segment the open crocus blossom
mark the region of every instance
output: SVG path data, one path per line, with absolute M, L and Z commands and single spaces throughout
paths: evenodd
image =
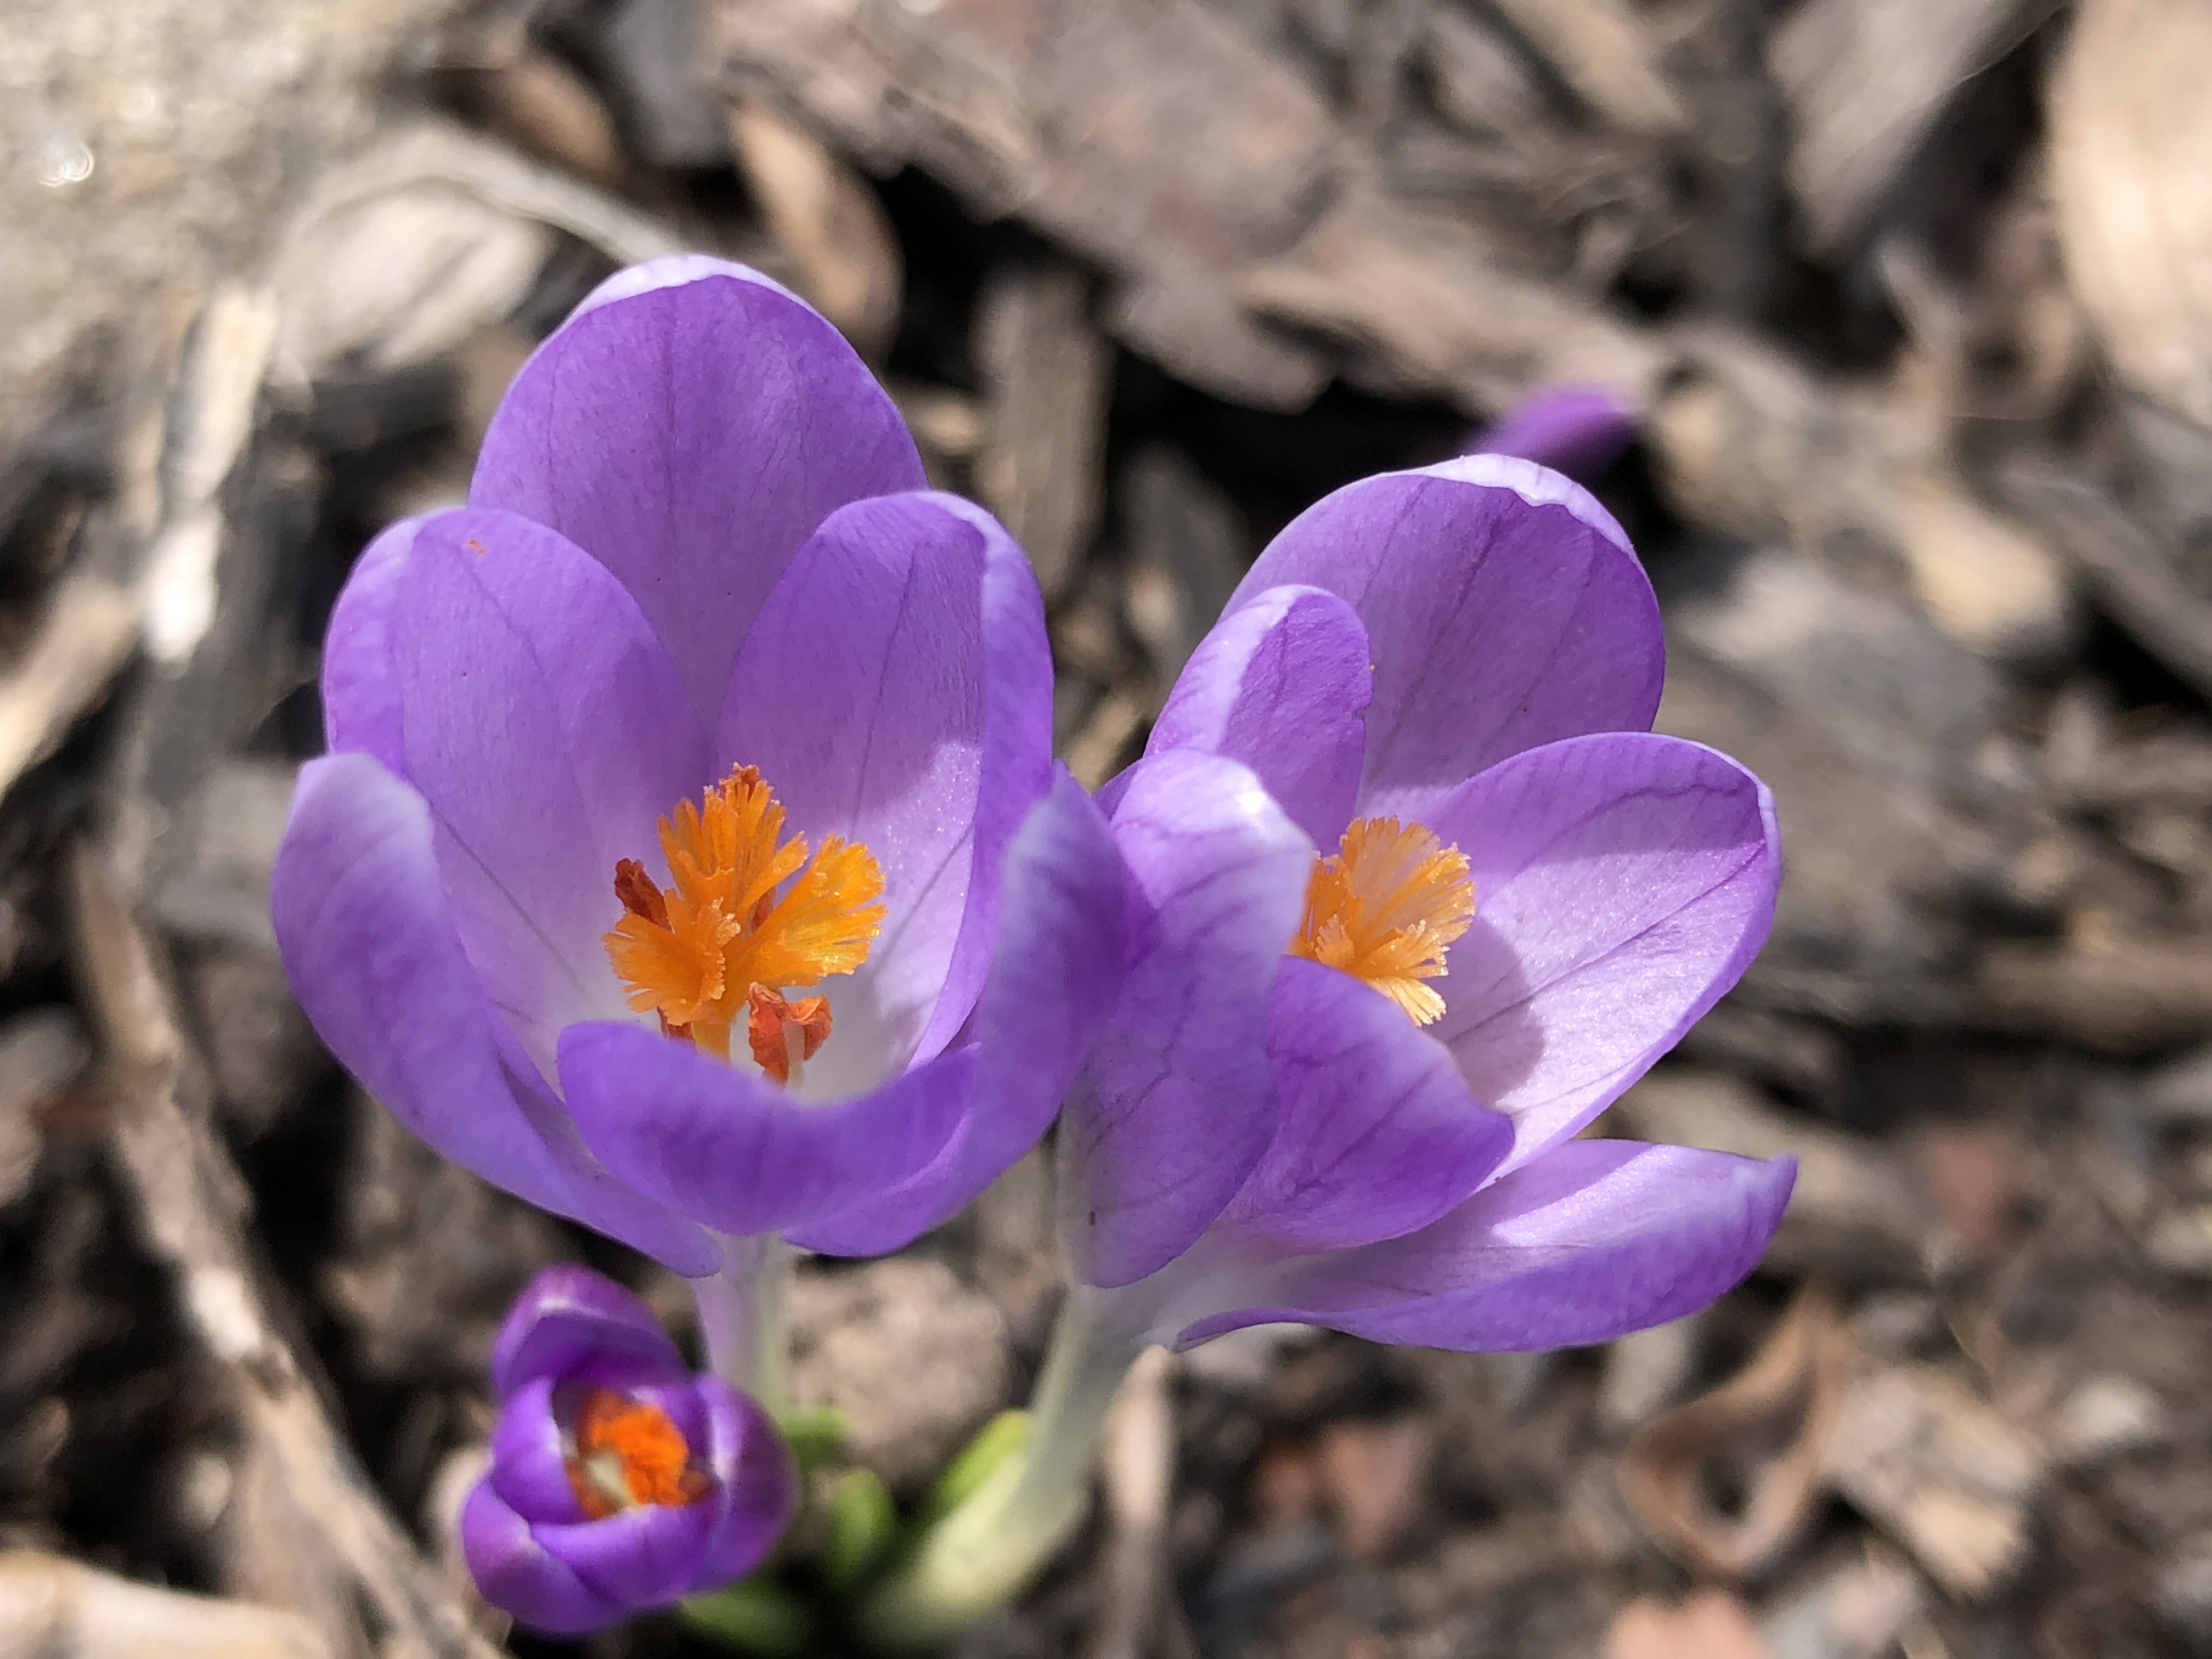
M 842 1255 L 892 1249 L 955 1210 L 1044 1133 L 1115 982 L 1121 872 L 1093 805 L 1048 763 L 1051 678 L 1040 597 L 1024 554 L 980 508 L 927 489 L 915 447 L 890 399 L 831 325 L 781 288 L 739 266 L 684 257 L 625 270 L 599 288 L 522 368 L 489 426 L 466 506 L 394 525 L 362 554 L 332 615 L 321 681 L 331 753 L 304 769 L 271 887 L 276 935 L 298 1000 L 333 1053 L 431 1146 L 514 1194 L 634 1245 L 693 1279 L 725 1374 L 773 1395 L 775 1298 L 762 1269 L 779 1237 Z
M 946 1630 L 1004 1595 L 1074 1516 L 1097 1420 L 1127 1364 L 1148 1343 L 1184 1346 L 1253 1322 L 1309 1322 L 1384 1341 L 1461 1349 L 1531 1349 L 1599 1342 L 1694 1310 L 1747 1273 L 1781 1218 L 1795 1164 L 1578 1136 L 1741 975 L 1769 931 L 1780 871 L 1775 819 L 1765 787 L 1725 756 L 1650 732 L 1662 682 L 1663 646 L 1653 592 L 1620 527 L 1579 486 L 1530 462 L 1492 453 L 1364 480 L 1322 500 L 1271 543 L 1178 679 L 1141 760 L 1100 795 L 1128 875 L 1126 981 L 1062 1119 L 1063 1235 L 1077 1281 L 1039 1388 L 1030 1445 L 936 1534 L 877 1604 L 881 1629 Z
M 484 1597 L 526 1625 L 553 1633 L 578 1633 L 734 1582 L 760 1563 L 796 1511 L 799 1480 L 791 1452 L 761 1406 L 716 1376 L 694 1375 L 648 1310 L 627 1291 L 586 1268 L 566 1265 L 546 1269 L 526 1289 L 506 1319 L 494 1352 L 493 1380 L 499 1408 L 489 1471 L 464 1502 L 459 1530 L 464 1556 Z

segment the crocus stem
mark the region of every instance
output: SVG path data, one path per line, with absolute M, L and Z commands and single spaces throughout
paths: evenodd
M 862 1632 L 877 1645 L 896 1650 L 938 1644 L 979 1620 L 1019 1593 L 1064 1543 L 1081 1517 L 1091 1466 L 1109 1407 L 1127 1369 L 1149 1342 L 1143 1332 L 1113 1316 L 1118 1310 L 1101 1293 L 1079 1285 L 1069 1293 L 1034 1395 L 1027 1437 L 959 1505 L 926 1531 L 906 1559 L 861 1606 Z
M 724 1381 L 751 1395 L 773 1414 L 787 1410 L 791 1403 L 788 1383 L 787 1289 L 793 1252 L 773 1234 L 724 1238 L 724 1267 L 719 1274 L 690 1279 L 710 1367 Z

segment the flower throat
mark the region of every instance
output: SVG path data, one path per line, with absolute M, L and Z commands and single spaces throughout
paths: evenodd
M 788 1087 L 830 1036 L 831 1017 L 826 997 L 787 994 L 865 963 L 886 915 L 881 866 L 864 844 L 829 835 L 811 860 L 805 836 L 782 837 L 786 812 L 754 767 L 740 767 L 704 793 L 698 807 L 686 799 L 659 823 L 659 838 L 672 883 L 663 890 L 635 859 L 618 861 L 612 884 L 624 912 L 604 943 L 633 1011 L 657 1012 L 664 1030 L 726 1060 L 734 1029 L 743 1020 L 753 1060 L 776 1083 Z

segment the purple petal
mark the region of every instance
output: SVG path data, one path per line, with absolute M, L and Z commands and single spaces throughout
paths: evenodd
M 564 1122 L 540 1122 L 540 1087 L 489 1005 L 461 945 L 433 854 L 431 815 L 420 796 L 365 754 L 326 757 L 304 766 L 271 878 L 271 915 L 290 986 L 325 1043 L 374 1096 L 435 1151 L 520 1198 L 635 1245 L 681 1273 L 711 1272 L 718 1258 L 713 1243 L 688 1224 L 652 1210 L 547 1133 L 568 1133 Z
M 500 1066 L 491 1030 L 493 1016 L 458 941 L 431 852 L 431 816 L 420 797 L 367 755 L 330 756 L 304 766 L 271 879 L 271 916 L 290 985 L 322 1040 L 364 1085 L 428 1144 L 447 1158 L 538 1206 L 566 1214 L 573 1200 L 568 1183 L 517 1105 Z
M 459 1528 L 462 1553 L 471 1572 L 485 1599 L 532 1628 L 554 1634 L 575 1634 L 604 1628 L 633 1610 L 586 1586 L 570 1566 L 550 1553 L 535 1537 L 531 1527 L 506 1505 L 487 1480 L 472 1489 L 463 1507 Z
M 959 1131 L 929 1167 L 901 1188 L 793 1234 L 794 1242 L 827 1254 L 864 1256 L 892 1251 L 955 1213 L 1043 1137 L 1114 1003 L 1121 970 L 1125 884 L 1121 863 L 1103 817 L 1064 768 L 1015 837 L 1005 861 L 1000 917 L 990 975 L 971 1030 L 976 1075 L 973 1104 Z
M 544 1268 L 527 1285 L 503 1322 L 494 1347 L 490 1372 L 495 1394 L 503 1398 L 529 1379 L 565 1376 L 586 1358 L 614 1355 L 676 1376 L 688 1374 L 680 1352 L 646 1304 L 616 1282 L 580 1264 L 562 1263 Z
M 530 1523 L 579 1523 L 586 1519 L 568 1474 L 562 1429 L 555 1413 L 554 1398 L 559 1378 L 542 1375 L 526 1382 L 504 1401 L 493 1431 L 489 1481 L 501 1502 Z
M 619 1181 L 599 1163 L 583 1142 L 563 1103 L 522 1052 L 502 1023 L 494 1030 L 505 1060 L 508 1083 L 524 1113 L 567 1178 L 576 1200 L 575 1218 L 653 1257 L 680 1274 L 693 1278 L 719 1270 L 721 1260 L 718 1246 L 702 1230 Z
M 715 741 L 721 763 L 757 765 L 788 809 L 790 827 L 816 842 L 830 832 L 865 843 L 884 868 L 888 916 L 865 966 L 823 985 L 838 1025 L 865 1021 L 870 1040 L 835 1042 L 809 1074 L 813 1092 L 852 1095 L 939 1051 L 969 1016 L 987 969 L 1000 862 L 1015 828 L 1049 782 L 1051 677 L 1041 599 L 1025 556 L 986 514 L 950 496 L 913 493 L 860 502 L 835 513 L 796 554 L 739 655 Z
M 973 1050 L 955 1049 L 850 1102 L 802 1103 L 753 1073 L 708 1055 L 691 1045 L 623 1024 L 593 1023 L 569 1028 L 560 1039 L 560 1075 L 570 1111 L 586 1143 L 616 1176 L 667 1207 L 717 1231 L 737 1235 L 778 1232 L 817 1221 L 908 1181 L 939 1153 L 969 1107 L 975 1069 Z
M 699 1576 L 705 1548 L 720 1517 L 718 1504 L 710 1498 L 683 1506 L 639 1505 L 600 1518 L 565 1524 L 544 1522 L 532 1525 L 532 1535 L 549 1553 L 568 1566 L 585 1587 L 625 1608 L 640 1611 L 669 1604 L 691 1590 Z
M 1359 811 L 1423 817 L 1434 794 L 1524 749 L 1597 730 L 1647 730 L 1657 705 L 1664 663 L 1658 612 L 1649 583 L 1618 526 L 1579 486 L 1529 463 L 1492 454 L 1369 478 L 1341 489 L 1309 509 L 1273 539 L 1231 599 L 1234 611 L 1273 586 L 1306 583 L 1349 600 L 1368 630 L 1376 668 Z
M 328 746 L 332 752 L 356 751 L 371 754 L 401 780 L 407 781 L 398 684 L 392 665 L 391 617 L 400 580 L 425 518 L 410 518 L 392 525 L 373 539 L 356 561 L 333 609 L 324 646 L 320 687 Z
M 1182 747 L 1220 755 L 1250 767 L 1286 815 L 1321 848 L 1334 848 L 1352 817 L 1362 768 L 1366 731 L 1361 717 L 1371 696 L 1373 673 L 1366 631 L 1348 604 L 1319 588 L 1288 586 L 1262 592 L 1224 616 L 1192 654 L 1154 726 L 1146 752 L 1155 755 Z
M 1448 1051 L 1419 1029 L 1395 1003 L 1349 975 L 1299 958 L 1285 958 L 1279 969 L 1271 1014 L 1268 1045 L 1281 1115 L 1272 1145 L 1218 1224 L 1299 1252 L 1336 1249 L 1407 1233 L 1439 1218 L 1474 1192 L 1512 1144 L 1510 1121 L 1475 1103 Z
M 832 511 L 851 501 L 925 487 L 919 456 L 895 407 L 836 330 L 785 290 L 744 267 L 692 257 L 619 273 L 545 342 L 514 380 L 487 433 L 470 495 L 472 505 L 507 508 L 560 531 L 617 574 L 664 641 L 702 723 L 711 723 L 721 704 L 738 648 L 793 554 Z
M 1267 1149 L 1277 1110 L 1264 1051 L 1271 990 L 1301 910 L 1313 853 L 1306 836 L 1282 814 L 1246 767 L 1182 750 L 1139 762 L 1122 792 L 1111 828 L 1128 872 L 1123 988 L 1116 1008 L 1071 1097 L 1061 1149 L 1079 1200 L 1069 1219 L 1071 1255 L 1084 1281 L 1109 1287 L 1141 1279 L 1178 1255 L 1215 1219 Z
M 1380 1341 L 1470 1351 L 1527 1351 L 1601 1342 L 1680 1316 L 1707 1304 L 1750 1273 L 1780 1222 L 1796 1175 L 1794 1158 L 1759 1161 L 1688 1148 L 1583 1139 L 1557 1147 L 1537 1162 L 1494 1182 L 1445 1218 L 1414 1234 L 1333 1255 L 1306 1259 L 1279 1271 L 1273 1304 L 1245 1308 L 1191 1325 L 1180 1338 L 1184 1346 L 1247 1324 L 1289 1321 L 1320 1324 Z
M 690 1591 L 719 1589 L 750 1571 L 767 1554 L 798 1510 L 798 1471 L 789 1449 L 767 1413 L 756 1401 L 714 1377 L 702 1377 L 696 1391 L 707 1425 L 702 1457 L 717 1482 L 717 1511 Z
M 1516 1121 L 1516 1144 L 1504 1167 L 1510 1170 L 1578 1131 L 1666 1051 L 1741 975 L 1767 936 L 1779 879 L 1780 853 L 1771 802 L 1759 780 L 1726 757 L 1695 744 L 1649 734 L 1604 734 L 1546 746 L 1490 769 L 1440 803 L 1429 827 L 1468 855 L 1480 907 L 1471 929 L 1449 950 L 1447 977 L 1433 981 L 1448 1006 L 1431 1033 L 1452 1050 L 1473 1092 Z
M 656 1408 L 667 1417 L 683 1437 L 695 1462 L 705 1463 L 710 1416 L 701 1398 L 701 1386 L 713 1378 L 688 1371 L 681 1378 L 621 1386 L 618 1389 L 635 1403 Z M 585 1376 L 594 1382 L 587 1370 Z M 602 1382 L 599 1386 L 614 1386 Z
M 1637 423 L 1636 411 L 1616 392 L 1599 386 L 1551 388 L 1531 395 L 1472 441 L 1469 452 L 1516 456 L 1587 483 L 1607 470 L 1634 439 Z
M 622 991 L 608 962 L 602 937 L 623 914 L 611 884 L 617 860 L 641 857 L 659 872 L 655 822 L 707 781 L 705 739 L 665 655 L 627 593 L 597 562 L 556 533 L 511 514 L 464 508 L 422 522 L 398 583 L 390 619 L 392 652 L 402 701 L 408 774 L 440 823 L 439 857 L 465 946 L 490 994 L 540 1071 L 550 1077 L 556 1032 L 578 1019 L 627 1017 Z

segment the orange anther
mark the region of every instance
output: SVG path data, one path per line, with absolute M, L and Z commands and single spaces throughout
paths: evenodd
M 711 1478 L 692 1462 L 690 1449 L 678 1425 L 659 1408 L 607 1389 L 593 1387 L 586 1392 L 578 1408 L 574 1431 L 574 1454 L 565 1462 L 569 1481 L 587 1518 L 601 1520 L 622 1509 L 645 1505 L 681 1507 L 696 1501 L 712 1489 Z
M 749 990 L 748 1038 L 753 1057 L 769 1077 L 787 1087 L 800 1066 L 817 1054 L 830 1035 L 832 1021 L 827 998 L 819 995 L 790 1001 L 781 992 L 755 982 Z
M 686 799 L 659 823 L 659 842 L 671 880 L 663 889 L 635 859 L 618 861 L 613 885 L 623 912 L 604 941 L 634 1011 L 658 1012 L 664 1030 L 727 1059 L 732 1026 L 744 1018 L 757 1056 L 762 1049 L 749 1000 L 756 985 L 776 992 L 817 984 L 827 975 L 850 972 L 865 963 L 885 915 L 882 869 L 866 846 L 830 835 L 810 861 L 805 836 L 783 837 L 785 812 L 755 768 L 737 768 L 696 805 Z M 807 1015 L 795 1054 L 799 1063 L 812 1055 L 829 1030 L 824 1004 L 817 1036 Z M 791 1062 L 779 1071 L 763 1060 L 763 1070 L 784 1081 Z
M 668 908 L 660 890 L 637 860 L 626 859 L 617 861 L 614 881 L 615 890 L 626 912 L 656 926 L 665 929 L 669 924 Z
M 1443 1014 L 1443 1000 L 1423 981 L 1444 976 L 1447 948 L 1467 931 L 1475 913 L 1475 892 L 1466 856 L 1419 823 L 1405 824 L 1389 817 L 1356 819 L 1346 830 L 1338 853 L 1316 860 L 1301 927 L 1288 952 L 1353 975 L 1393 999 L 1417 1024 L 1431 1024 Z

